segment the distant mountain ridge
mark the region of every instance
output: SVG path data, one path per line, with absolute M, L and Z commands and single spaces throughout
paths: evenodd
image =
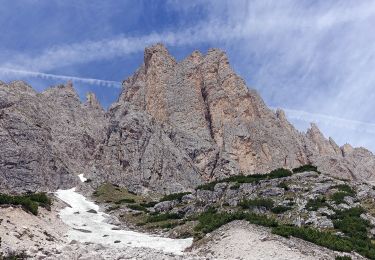
M 180 62 L 176 61 L 160 43 L 145 49 L 143 64 L 133 75 L 123 82 L 123 90 L 118 100 L 105 112 L 100 106 L 93 94 L 89 94 L 86 103 L 82 104 L 71 85 L 54 87 L 38 94 L 25 83 L 19 81 L 0 85 L 0 139 L 2 146 L 0 153 L 0 188 L 7 191 L 54 190 L 60 187 L 73 187 L 78 180 L 77 175 L 82 173 L 96 183 L 107 181 L 128 187 L 138 192 L 150 190 L 165 193 L 187 190 L 205 182 L 232 175 L 262 173 L 281 167 L 292 168 L 307 164 L 315 164 L 319 170 L 332 176 L 360 181 L 375 181 L 375 156 L 365 148 L 354 148 L 349 145 L 339 147 L 331 138 L 326 139 L 314 123 L 306 133 L 299 132 L 288 122 L 282 110 L 273 111 L 267 107 L 255 90 L 248 89 L 243 80 L 234 73 L 224 52 L 217 49 L 210 49 L 205 56 L 196 51 Z

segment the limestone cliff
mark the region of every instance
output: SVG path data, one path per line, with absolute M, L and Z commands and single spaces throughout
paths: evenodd
M 72 186 L 76 180 L 75 175 L 83 173 L 96 183 L 107 181 L 126 186 L 138 191 L 152 190 L 160 192 L 174 192 L 192 188 L 199 184 L 229 175 L 263 173 L 278 167 L 291 168 L 310 163 L 317 165 L 320 171 L 342 178 L 370 181 L 375 180 L 375 156 L 364 148 L 353 148 L 347 145 L 340 148 L 332 139 L 326 139 L 315 124 L 305 133 L 298 132 L 287 120 L 283 110 L 271 111 L 255 91 L 248 88 L 243 80 L 233 72 L 225 52 L 213 48 L 204 55 L 196 51 L 178 63 L 163 45 L 158 44 L 145 49 L 143 64 L 133 75 L 123 82 L 123 90 L 117 102 L 105 113 L 94 96 L 88 95 L 86 104 L 82 104 L 71 85 L 55 87 L 38 94 L 32 88 L 21 82 L 0 85 L 0 135 L 2 146 L 0 157 L 0 187 L 11 190 L 26 189 L 53 189 L 64 186 Z

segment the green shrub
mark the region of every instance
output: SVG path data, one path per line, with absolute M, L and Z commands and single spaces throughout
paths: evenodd
M 303 172 L 312 171 L 318 172 L 317 167 L 313 165 L 309 164 L 305 165 L 292 169 L 293 173 L 299 173 Z
M 241 185 L 238 183 L 231 185 L 230 188 L 232 190 L 238 190 L 239 189 Z
M 276 214 L 284 213 L 285 212 L 291 209 L 292 208 L 288 206 L 284 206 L 281 205 L 274 207 L 271 209 L 271 213 L 272 212 Z
M 38 206 L 42 206 L 48 208 L 52 203 L 45 193 L 31 193 L 23 195 L 14 195 L 1 194 L 0 192 L 0 205 L 3 204 L 19 205 L 23 207 L 23 209 L 30 212 L 35 215 L 39 214 L 38 213 Z
M 286 182 L 282 182 L 278 184 L 277 187 L 282 188 L 286 191 L 290 190 L 289 189 L 289 188 Z
M 335 260 L 350 260 L 353 259 L 349 256 L 337 256 L 336 255 Z
M 263 207 L 267 209 L 271 209 L 274 205 L 274 202 L 270 199 L 258 198 L 254 199 L 252 199 L 246 200 L 246 199 L 240 202 L 239 205 L 240 206 L 245 209 L 257 207 Z
M 355 192 L 349 185 L 345 184 L 340 184 L 342 185 L 338 185 L 333 188 L 336 188 L 340 191 L 345 192 L 349 195 L 355 195 Z
M 328 206 L 328 205 L 326 201 L 325 197 L 319 197 L 315 199 L 311 199 L 307 202 L 306 206 L 306 209 L 310 211 L 316 211 L 320 208 Z
M 348 252 L 352 251 L 353 247 L 352 243 L 349 239 L 340 237 L 329 232 L 325 232 L 310 228 L 282 225 L 273 228 L 272 231 L 273 233 L 281 236 L 288 237 L 293 236 L 313 243 L 322 246 L 326 247 L 333 250 Z
M 336 211 L 336 213 L 333 217 L 332 215 L 334 227 L 338 229 L 350 237 L 364 240 L 368 238 L 367 231 L 370 227 L 369 221 L 365 220 L 359 216 L 365 212 L 364 208 L 359 207 L 349 209 L 340 211 Z
M 37 202 L 44 205 L 51 205 L 52 203 L 51 199 L 45 194 L 47 193 L 32 193 L 25 195 L 25 196 L 31 199 L 30 200 Z
M 138 204 L 141 206 L 146 208 L 150 208 L 155 206 L 158 202 L 152 201 L 150 202 L 145 202 Z
M 178 214 L 174 213 L 163 213 L 161 214 L 151 215 L 147 218 L 146 222 L 152 223 L 153 222 L 158 222 L 173 219 L 179 219 L 182 217 Z
M 346 196 L 350 196 L 351 195 L 346 192 L 341 191 L 337 192 L 336 191 L 333 195 L 332 193 L 331 199 L 337 204 L 339 204 L 344 203 L 344 199 Z
M 278 178 L 287 177 L 292 175 L 292 172 L 290 170 L 282 168 L 280 168 L 275 170 L 274 170 L 269 173 L 267 179 L 273 179 Z
M 181 193 L 175 193 L 167 195 L 165 195 L 162 199 L 161 197 L 160 202 L 167 201 L 171 201 L 176 200 L 181 201 L 182 197 L 188 194 L 191 194 L 191 192 L 183 192 Z

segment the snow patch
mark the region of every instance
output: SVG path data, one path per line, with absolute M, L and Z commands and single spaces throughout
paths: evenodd
M 83 182 L 87 181 L 87 178 L 84 177 L 83 174 L 79 174 L 78 177 L 80 178 L 81 182 Z
M 68 239 L 75 240 L 82 242 L 88 242 L 107 245 L 120 248 L 125 246 L 134 247 L 145 247 L 181 255 L 185 249 L 191 245 L 193 240 L 192 238 L 184 239 L 173 239 L 127 230 L 113 230 L 116 226 L 104 222 L 108 215 L 99 211 L 99 206 L 92 202 L 87 200 L 84 196 L 76 192 L 74 188 L 67 190 L 59 190 L 56 192 L 56 196 L 63 201 L 70 205 L 60 211 L 59 215 L 63 222 L 72 228 L 68 233 Z M 87 212 L 94 209 L 97 213 Z

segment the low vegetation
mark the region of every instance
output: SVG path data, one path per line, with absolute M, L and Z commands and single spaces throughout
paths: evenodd
M 316 174 L 304 177 L 304 187 L 299 182 L 299 178 L 289 178 L 261 183 L 257 185 L 260 181 L 264 181 L 291 176 L 295 173 L 309 171 L 318 172 L 316 167 L 311 165 L 305 165 L 292 170 L 278 169 L 266 174 L 245 175 L 232 176 L 224 179 L 202 185 L 196 188 L 214 191 L 215 186 L 219 183 L 227 183 L 228 194 L 241 196 L 242 200 L 235 207 L 224 195 L 220 197 L 219 192 L 208 193 L 210 201 L 206 202 L 203 194 L 192 194 L 193 201 L 187 205 L 182 202 L 182 197 L 190 193 L 177 193 L 164 196 L 158 201 L 178 201 L 174 207 L 162 213 L 155 213 L 151 207 L 155 206 L 158 202 L 143 198 L 120 188 L 113 186 L 104 187 L 105 191 L 99 189 L 96 195 L 99 200 L 109 202 L 121 208 L 125 203 L 126 207 L 136 211 L 125 211 L 126 219 L 132 218 L 134 223 L 143 229 L 171 229 L 182 234 L 194 235 L 197 240 L 205 234 L 211 232 L 225 224 L 235 220 L 244 220 L 250 223 L 271 228 L 273 233 L 286 237 L 293 236 L 336 251 L 347 252 L 354 251 L 370 259 L 375 259 L 375 245 L 369 236 L 370 231 L 373 227 L 370 222 L 360 217 L 368 208 L 364 202 L 360 202 L 363 207 L 359 207 L 342 210 L 336 204 L 343 203 L 346 196 L 352 196 L 355 200 L 356 196 L 355 190 L 350 186 L 339 180 Z M 308 199 L 304 208 L 309 211 L 317 211 L 321 208 L 328 208 L 328 210 L 314 213 L 303 211 L 301 217 L 308 220 L 312 215 L 316 216 L 318 221 L 332 221 L 333 227 L 329 227 L 318 222 L 318 228 L 307 226 L 298 226 L 292 225 L 294 220 L 293 216 L 296 210 L 295 203 L 298 203 L 298 207 L 303 206 L 297 198 L 303 194 L 307 194 L 315 199 Z M 321 191 L 315 192 L 324 181 L 333 183 L 322 196 Z M 268 193 L 267 197 L 260 196 L 266 191 L 271 190 L 276 186 L 285 190 L 277 194 Z M 344 256 L 337 256 L 336 259 L 346 260 L 351 258 Z M 241 187 L 242 183 L 250 183 L 255 184 Z M 258 195 L 249 199 L 249 194 Z M 210 200 L 219 196 L 218 200 Z
M 306 205 L 306 209 L 310 211 L 316 211 L 320 208 L 325 207 L 329 207 L 328 202 L 327 204 L 326 198 L 321 196 L 317 198 L 308 200 L 307 204 Z
M 339 191 L 347 193 L 347 194 L 353 196 L 351 195 L 355 195 L 355 192 L 349 185 L 345 184 L 341 184 L 334 187 L 335 188 L 339 190 Z
M 159 222 L 172 219 L 180 219 L 181 217 L 181 216 L 175 213 L 163 213 L 161 214 L 157 214 L 151 215 L 147 218 L 146 222 L 152 223 L 153 222 Z
M 331 198 L 336 204 L 340 204 L 345 202 L 344 198 L 347 196 L 349 196 L 349 194 L 345 192 L 340 191 L 338 192 L 337 192 L 333 194 L 332 194 Z
M 276 214 L 280 214 L 292 209 L 292 207 L 288 206 L 278 205 L 280 206 L 276 206 L 271 209 L 271 212 Z
M 4 255 L 4 254 L 0 252 L 0 260 L 20 260 L 29 259 L 29 256 L 24 252 L 18 252 L 20 253 L 14 252 L 10 253 L 6 255 Z
M 277 187 L 282 188 L 286 191 L 290 190 L 289 189 L 289 188 L 286 182 L 282 182 L 278 184 Z
M 148 212 L 147 208 L 141 205 L 137 204 L 129 204 L 131 205 L 127 205 L 127 207 L 133 210 Z
M 262 207 L 268 210 L 272 208 L 273 208 L 274 204 L 273 200 L 269 199 L 261 198 L 256 198 L 254 199 L 244 200 L 239 203 L 239 207 L 240 205 L 243 209 L 247 209 L 257 207 Z
M 230 213 L 224 212 L 217 212 L 215 209 L 211 208 L 205 212 L 200 214 L 197 218 L 199 222 L 197 226 L 195 227 L 195 231 L 198 232 L 196 235 L 199 237 L 199 232 L 204 234 L 211 232 L 225 224 L 235 220 L 245 220 L 253 224 L 255 224 L 268 227 L 272 227 L 277 226 L 277 222 L 273 219 L 263 215 L 258 215 L 254 213 L 239 211 Z
M 191 194 L 191 192 L 184 192 L 180 193 L 175 193 L 167 195 L 166 195 L 160 199 L 160 202 L 167 201 L 171 201 L 176 200 L 181 201 L 182 197 L 188 194 Z
M 216 184 L 225 182 L 244 183 L 257 183 L 262 180 L 274 179 L 279 178 L 287 177 L 292 175 L 292 172 L 288 170 L 283 168 L 279 168 L 279 169 L 274 170 L 267 174 L 263 174 L 243 175 L 239 175 L 233 176 L 223 179 L 205 184 L 199 186 L 195 189 L 208 190 L 209 190 L 213 191 Z
M 313 171 L 318 172 L 317 167 L 313 165 L 309 164 L 308 164 L 306 165 L 305 165 L 295 168 L 292 170 L 294 174 L 295 173 L 299 173 L 309 171 Z
M 44 193 L 32 193 L 21 195 L 13 195 L 1 194 L 0 192 L 0 205 L 8 204 L 13 205 L 18 205 L 22 206 L 23 209 L 35 215 L 39 214 L 38 213 L 38 207 L 41 206 L 46 208 L 49 209 L 52 202 L 50 198 Z

